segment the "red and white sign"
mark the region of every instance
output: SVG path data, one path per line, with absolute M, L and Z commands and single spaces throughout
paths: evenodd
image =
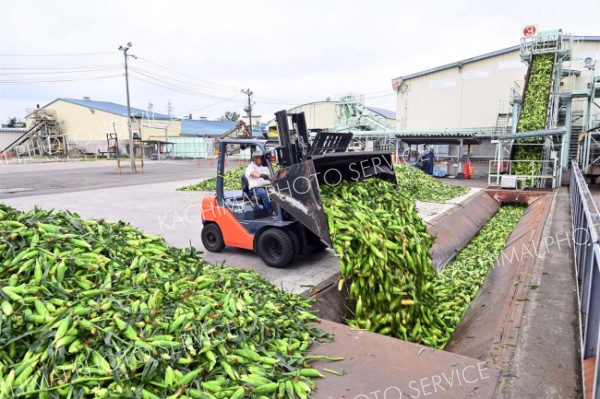
M 524 27 L 522 33 L 523 37 L 528 38 L 537 36 L 538 30 L 538 29 L 537 25 L 529 25 Z

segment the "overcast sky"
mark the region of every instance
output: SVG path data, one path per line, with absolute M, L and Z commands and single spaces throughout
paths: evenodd
M 134 1 L 54 1 L 0 0 L 0 55 L 0 120 L 3 124 L 11 116 L 24 117 L 26 110 L 61 97 L 94 99 L 126 104 L 122 54 L 116 49 L 129 41 L 133 43 L 130 53 L 139 57 L 128 61 L 132 69 L 130 85 L 132 106 L 144 108 L 153 103 L 155 112 L 165 113 L 170 100 L 174 116 L 192 115 L 216 118 L 228 109 L 242 113 L 246 98 L 239 90 L 249 88 L 256 94 L 253 114 L 263 115 L 263 121 L 272 118 L 273 112 L 307 102 L 338 98 L 345 93 L 363 94 L 367 105 L 395 110 L 395 96 L 390 84 L 393 78 L 518 44 L 522 27 L 537 23 L 540 30 L 559 28 L 574 35 L 600 35 L 600 0 L 520 1 L 503 0 L 401 1 L 397 0 L 345 1 L 312 0 L 294 1 L 201 1 L 154 0 Z

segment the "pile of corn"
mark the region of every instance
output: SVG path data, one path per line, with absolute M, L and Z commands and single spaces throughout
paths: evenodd
M 453 198 L 466 194 L 470 188 L 463 186 L 455 186 L 444 183 L 416 168 L 405 164 L 399 164 L 394 166 L 399 189 L 410 198 L 425 202 L 436 202 L 441 203 Z
M 429 253 L 433 240 L 426 231 L 424 223 L 417 213 L 414 202 L 391 184 L 380 179 L 373 178 L 354 182 L 345 181 L 335 187 L 322 187 L 322 198 L 328 221 L 334 249 L 340 258 L 342 279 L 339 288 L 347 284 L 355 315 L 348 323 L 353 326 L 415 342 L 421 342 L 437 324 L 431 309 L 435 299 L 433 288 L 436 276 Z
M 242 190 L 241 178 L 246 170 L 245 166 L 241 168 L 238 168 L 227 171 L 224 175 L 224 190 Z M 202 182 L 195 184 L 178 188 L 179 191 L 216 191 L 216 177 L 212 177 L 202 181 Z
M 101 220 L 85 220 L 69 212 L 49 212 L 37 209 L 25 213 L 0 204 L 0 398 L 128 398 L 229 398 L 308 397 L 314 388 L 313 378 L 321 375 L 308 364 L 315 359 L 306 354 L 311 344 L 324 333 L 309 326 L 316 318 L 309 312 L 310 304 L 306 299 L 280 291 L 254 272 L 210 265 L 204 262 L 192 248 L 180 249 L 168 247 L 162 239 L 145 234 L 122 222 L 112 223 Z
M 442 332 L 434 341 L 423 340 L 423 343 L 436 347 L 442 348 L 447 343 L 449 334 L 455 329 L 489 273 L 501 256 L 501 252 L 515 227 L 525 210 L 525 206 L 517 205 L 507 205 L 500 208 L 498 212 L 493 216 L 471 241 L 440 273 L 434 285 L 435 297 L 435 317 L 440 322 L 438 327 Z
M 395 166 L 395 171 L 398 183 L 398 190 L 400 190 L 407 196 L 414 199 L 425 202 L 444 202 L 448 200 L 465 194 L 469 191 L 469 187 L 450 185 L 442 182 L 414 167 L 400 164 Z M 241 190 L 241 178 L 246 168 L 236 168 L 225 173 L 224 178 L 224 190 Z M 216 191 L 216 177 L 212 177 L 197 184 L 182 187 L 177 190 L 181 191 Z
M 340 289 L 347 288 L 351 302 L 352 314 L 348 321 L 349 325 L 437 348 L 444 347 L 491 269 L 524 210 L 522 206 L 505 206 L 491 219 L 478 234 L 439 275 L 434 269 L 429 253 L 433 240 L 426 231 L 424 223 L 417 213 L 412 199 L 404 196 L 391 184 L 379 179 L 369 179 L 356 182 L 344 182 L 336 187 L 326 187 L 321 191 L 333 246 L 340 260 L 342 278 L 339 284 Z
M 547 111 L 552 82 L 554 54 L 540 54 L 533 57 L 527 89 L 522 110 L 518 124 L 517 132 L 526 132 L 539 130 L 543 130 L 546 126 Z M 513 159 L 527 161 L 538 161 L 541 159 L 542 151 L 541 145 L 542 141 L 540 137 L 531 137 L 533 138 L 520 139 L 515 142 L 515 151 Z M 535 164 L 531 162 L 512 162 L 512 174 L 529 175 L 535 175 L 539 173 L 539 164 Z M 535 178 L 527 182 L 528 186 L 533 186 L 535 183 Z

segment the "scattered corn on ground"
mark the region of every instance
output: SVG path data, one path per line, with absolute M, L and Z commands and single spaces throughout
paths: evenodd
M 464 195 L 469 192 L 469 188 L 464 186 L 456 186 L 450 185 L 433 177 L 414 167 L 404 164 L 397 164 L 395 170 L 399 189 L 409 197 L 424 202 L 444 202 L 453 198 Z
M 465 194 L 469 191 L 469 187 L 449 185 L 431 176 L 416 168 L 406 165 L 395 165 L 395 170 L 398 183 L 398 190 L 402 192 L 409 197 L 424 202 L 444 202 L 448 200 Z M 246 168 L 237 168 L 226 172 L 224 176 L 224 190 L 241 190 L 241 177 Z M 205 180 L 197 184 L 180 187 L 178 190 L 183 191 L 216 191 L 216 176 Z
M 227 171 L 224 175 L 224 190 L 241 190 L 241 178 L 245 171 L 245 167 L 241 168 L 238 168 Z M 191 185 L 181 187 L 176 190 L 180 191 L 216 191 L 216 177 L 212 177 L 205 180 L 199 183 Z

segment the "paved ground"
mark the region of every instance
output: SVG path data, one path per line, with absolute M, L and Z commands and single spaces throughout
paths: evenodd
M 81 161 L 0 165 L 0 199 L 9 199 L 18 196 L 33 196 L 117 187 L 190 179 L 199 179 L 215 175 L 216 166 L 210 167 L 209 161 L 205 160 L 200 161 L 200 166 L 194 161 L 146 161 L 143 173 L 132 173 L 128 161 L 123 161 L 122 175 L 118 173 L 117 160 L 105 160 L 101 161 Z
M 580 375 L 581 371 L 579 348 L 579 337 L 578 310 L 575 273 L 569 205 L 568 188 L 561 188 L 556 193 L 544 230 L 533 272 L 529 292 L 525 301 L 518 341 L 511 370 L 505 370 L 506 384 L 502 397 L 509 398 L 582 398 Z
M 125 220 L 146 232 L 163 236 L 170 245 L 203 248 L 200 239 L 201 225 L 199 203 L 205 193 L 176 191 L 178 187 L 198 182 L 202 178 L 215 176 L 215 168 L 204 159 L 199 165 L 194 161 L 147 161 L 144 173 L 133 174 L 125 169 L 123 174 L 119 174 L 115 161 L 91 161 L 33 164 L 25 165 L 21 164 L 0 166 L 0 201 L 20 209 L 29 209 L 36 205 L 49 209 L 68 209 L 88 218 L 105 218 L 109 220 Z M 333 251 L 329 250 L 298 261 L 284 269 L 269 268 L 255 255 L 248 251 L 227 247 L 223 252 L 216 254 L 207 252 L 203 255 L 207 261 L 215 263 L 225 262 L 229 265 L 244 268 L 252 268 L 276 285 L 293 292 L 301 292 L 335 274 L 339 269 L 339 263 Z M 424 218 L 429 219 L 455 205 L 418 203 Z

